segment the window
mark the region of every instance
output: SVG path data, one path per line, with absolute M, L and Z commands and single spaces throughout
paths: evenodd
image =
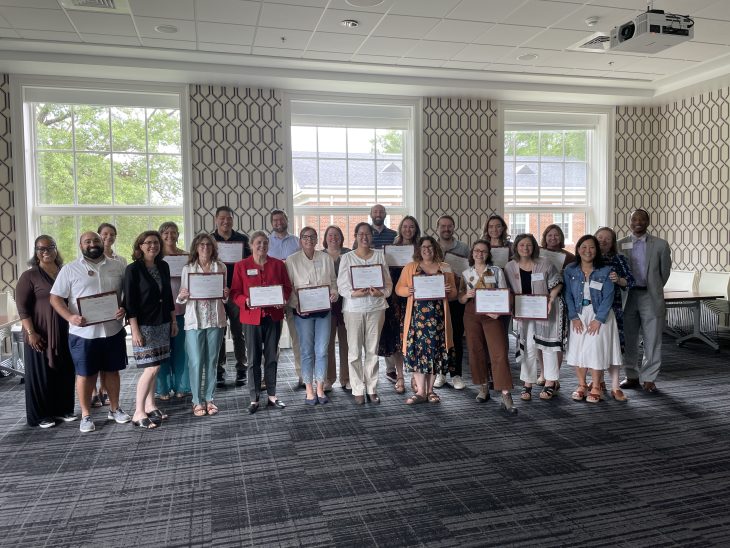
M 326 103 L 298 100 L 291 100 L 291 163 L 294 228 L 297 232 L 304 226 L 313 226 L 321 235 L 330 223 L 339 226 L 345 234 L 345 246 L 351 245 L 355 224 L 369 220 L 369 210 L 374 203 L 385 205 L 388 215 L 386 225 L 395 230 L 403 216 L 413 212 L 413 180 L 412 107 L 342 103 Z
M 95 230 L 102 221 L 117 225 L 116 252 L 129 259 L 133 241 L 140 232 L 149 229 L 157 229 L 162 222 L 171 220 L 177 223 L 182 233 L 178 245 L 184 246 L 184 178 L 180 95 L 113 92 L 98 90 L 23 87 L 26 153 L 25 178 L 27 182 L 28 225 L 29 241 L 42 232 L 54 236 L 66 261 L 77 257 L 79 235 L 86 230 Z
M 576 239 L 606 221 L 608 207 L 607 167 L 608 149 L 607 114 L 558 112 L 541 112 L 505 109 L 504 114 L 505 121 L 504 144 L 504 192 L 506 220 L 513 235 L 523 231 L 533 233 L 539 242 L 546 226 L 557 223 L 566 235 L 566 248 L 573 250 Z

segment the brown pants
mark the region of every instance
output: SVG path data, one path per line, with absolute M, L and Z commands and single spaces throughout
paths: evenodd
M 503 324 L 500 319 L 493 319 L 486 315 L 476 314 L 474 301 L 470 300 L 465 306 L 464 320 L 466 339 L 469 356 L 469 362 L 473 383 L 478 385 L 487 384 L 489 375 L 487 363 L 491 360 L 491 375 L 495 390 L 511 390 L 513 386 L 512 377 L 508 360 L 508 348 L 505 343 L 506 338 Z

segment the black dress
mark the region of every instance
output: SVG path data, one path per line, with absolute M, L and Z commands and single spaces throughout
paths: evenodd
M 388 357 L 401 351 L 402 343 L 403 323 L 404 315 L 407 299 L 397 296 L 394 290 L 387 299 L 388 308 L 385 311 L 384 323 L 380 335 L 378 349 L 378 356 Z M 402 271 L 402 267 L 390 267 L 389 269 L 391 278 L 395 284 L 399 278 Z
M 43 353 L 34 351 L 27 342 L 24 342 L 25 388 L 27 422 L 29 426 L 36 426 L 45 418 L 51 418 L 74 413 L 74 392 L 75 372 L 68 348 L 68 323 L 56 313 L 50 304 L 50 292 L 54 280 L 40 268 L 33 267 L 21 275 L 16 287 L 16 304 L 21 319 L 32 319 L 34 329 L 46 342 L 46 349 Z

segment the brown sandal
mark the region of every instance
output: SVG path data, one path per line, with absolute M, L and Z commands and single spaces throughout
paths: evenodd
M 621 389 L 611 390 L 611 394 L 614 400 L 622 402 L 628 401 L 629 398 L 625 395 Z
M 219 410 L 217 406 L 212 402 L 207 402 L 207 411 L 208 415 L 214 415 L 218 414 Z
M 408 405 L 419 404 L 427 402 L 427 398 L 419 395 L 418 394 L 414 394 L 414 395 L 406 399 L 405 403 Z
M 432 392 L 429 394 L 428 395 L 428 399 L 429 403 L 440 403 L 440 398 L 436 393 Z
M 405 393 L 404 379 L 401 377 L 396 380 L 395 385 L 395 389 L 396 393 L 401 394 Z
M 206 415 L 207 414 L 206 409 L 203 405 L 199 404 L 193 406 L 193 415 L 197 417 L 201 417 Z
M 571 398 L 575 401 L 582 401 L 586 398 L 586 394 L 589 390 L 586 385 L 579 385 L 576 390 L 572 393 Z
M 586 402 L 591 403 L 597 403 L 601 401 L 602 392 L 598 391 L 591 391 L 586 398 Z

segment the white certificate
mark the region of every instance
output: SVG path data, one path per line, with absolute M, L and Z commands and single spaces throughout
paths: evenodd
M 352 290 L 372 288 L 380 289 L 384 288 L 384 281 L 382 267 L 379 263 L 374 265 L 358 265 L 350 267 L 351 282 Z
M 558 273 L 563 272 L 563 267 L 565 260 L 565 254 L 558 252 L 551 251 L 541 248 L 539 252 L 539 257 L 547 260 L 554 266 Z
M 111 291 L 84 297 L 77 298 L 77 306 L 79 310 L 79 314 L 84 317 L 86 321 L 86 325 L 98 324 L 107 321 L 114 320 L 119 307 L 118 295 L 115 291 Z
M 442 274 L 438 274 L 434 275 L 421 275 L 413 276 L 414 292 L 414 299 L 419 300 L 423 300 L 442 299 L 446 298 L 445 285 L 445 276 Z
M 327 311 L 331 309 L 330 292 L 329 286 L 326 285 L 322 286 L 301 288 L 297 290 L 297 296 L 299 304 L 298 308 L 300 314 L 310 313 L 314 312 Z
M 517 319 L 533 319 L 544 320 L 548 318 L 547 307 L 547 295 L 523 295 L 519 294 L 515 296 L 515 310 L 514 317 Z
M 391 267 L 402 267 L 413 261 L 414 247 L 413 245 L 385 245 L 384 248 L 385 257 L 387 265 Z
M 504 268 L 509 261 L 509 247 L 495 247 L 490 250 L 491 259 L 494 265 L 499 267 Z
M 506 315 L 510 314 L 509 289 L 493 289 L 481 288 L 476 290 L 475 305 L 477 314 L 493 314 Z
M 210 273 L 188 273 L 188 280 L 189 299 L 197 300 L 208 299 L 220 299 L 224 298 L 224 290 L 226 279 L 224 272 L 212 272 Z
M 249 287 L 249 299 L 250 307 L 254 308 L 261 307 L 284 306 L 283 289 L 282 285 L 274 285 L 272 286 L 255 286 Z
M 232 242 L 217 242 L 219 260 L 227 264 L 235 264 L 243 259 L 244 246 L 244 242 L 236 241 Z
M 181 277 L 183 268 L 188 262 L 189 258 L 189 254 L 180 254 L 178 255 L 165 255 L 163 258 L 164 261 L 168 263 L 170 270 L 170 277 Z
M 445 255 L 444 261 L 451 266 L 453 271 L 456 276 L 461 276 L 461 272 L 462 273 L 469 268 L 468 259 L 465 257 L 448 252 Z

